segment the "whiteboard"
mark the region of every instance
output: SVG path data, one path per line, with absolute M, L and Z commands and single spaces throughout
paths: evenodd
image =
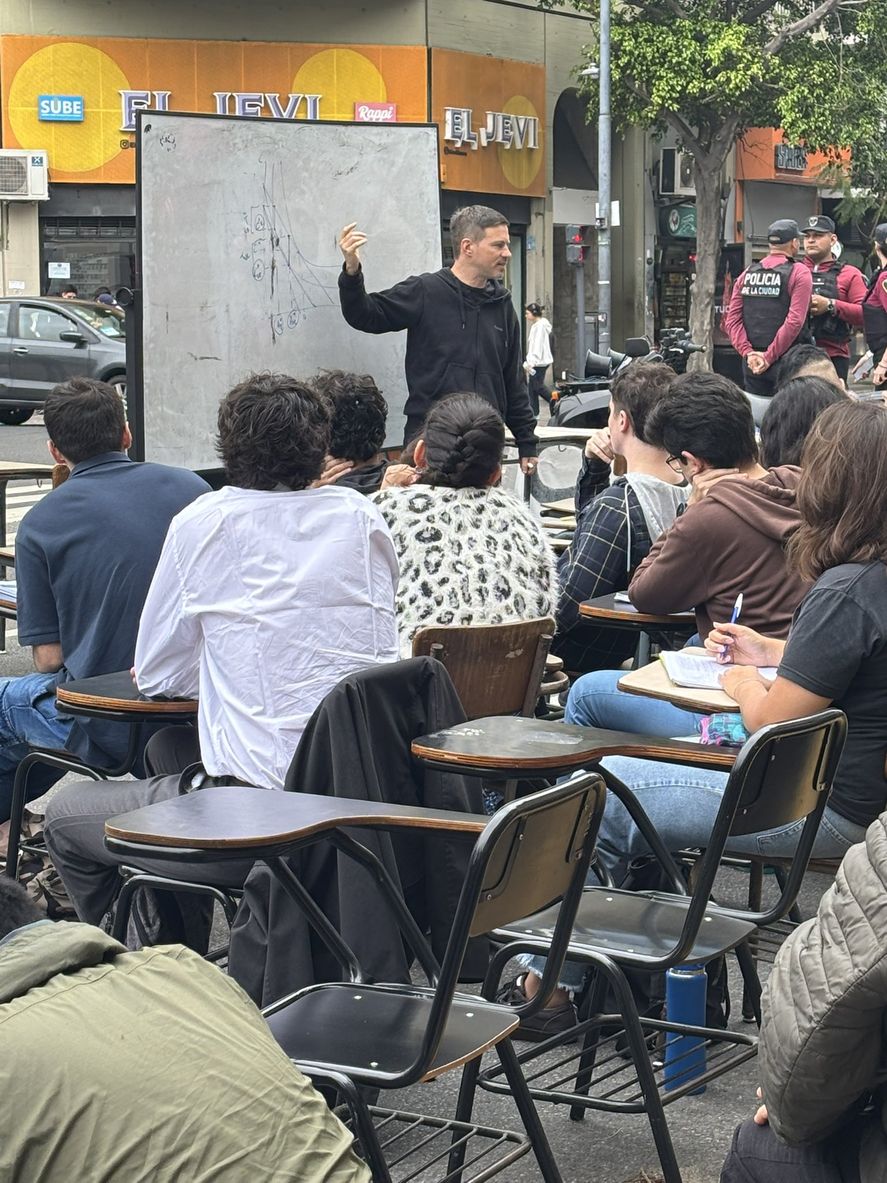
M 389 404 L 387 443 L 401 443 L 403 430 L 405 332 L 375 335 L 355 331 L 342 319 L 337 283 L 343 260 L 336 242 L 342 226 L 355 220 L 370 238 L 361 252 L 368 290 L 386 289 L 407 276 L 441 267 L 437 129 L 429 125 L 311 122 L 145 112 L 139 116 L 138 214 L 141 292 L 141 414 L 136 414 L 136 432 L 145 459 L 195 469 L 218 468 L 214 439 L 219 398 L 253 371 L 272 370 L 307 380 L 323 367 L 372 374 Z

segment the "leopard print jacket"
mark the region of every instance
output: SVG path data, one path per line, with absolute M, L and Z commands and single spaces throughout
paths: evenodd
M 433 624 L 446 625 L 493 624 L 554 614 L 557 598 L 556 560 L 541 526 L 520 501 L 498 488 L 453 488 L 416 485 L 383 491 L 374 497 L 391 531 L 401 568 L 396 603 L 402 657 L 410 657 L 413 634 L 421 627 Z

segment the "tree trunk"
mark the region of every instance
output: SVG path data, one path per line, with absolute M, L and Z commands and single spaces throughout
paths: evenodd
M 721 192 L 726 154 L 710 153 L 702 157 L 694 155 L 694 178 L 696 191 L 697 251 L 695 281 L 692 287 L 689 330 L 692 340 L 703 347 L 703 352 L 691 356 L 689 368 L 710 370 L 712 365 L 713 313 L 718 262 L 721 247 L 722 229 Z

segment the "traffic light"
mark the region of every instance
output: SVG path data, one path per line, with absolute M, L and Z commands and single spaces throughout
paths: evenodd
M 581 266 L 584 262 L 585 255 L 584 240 L 587 227 L 578 225 L 567 225 L 565 229 L 566 239 L 566 260 L 570 265 Z

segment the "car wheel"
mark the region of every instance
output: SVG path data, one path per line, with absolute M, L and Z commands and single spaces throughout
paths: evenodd
M 114 375 L 107 379 L 108 383 L 113 386 L 120 396 L 125 400 L 126 396 L 126 378 L 124 374 Z
M 0 424 L 9 425 L 19 425 L 28 421 L 34 413 L 34 409 L 25 407 L 0 407 Z

